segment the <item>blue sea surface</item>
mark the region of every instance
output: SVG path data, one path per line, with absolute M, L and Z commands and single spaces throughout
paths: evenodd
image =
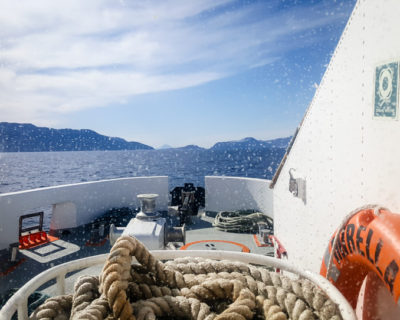
M 227 151 L 208 149 L 204 150 L 176 149 L 154 150 L 106 151 L 43 152 L 0 153 L 0 193 L 4 193 L 65 184 L 116 178 L 165 175 L 169 176 L 169 184 L 170 190 L 177 186 L 182 186 L 184 182 L 191 182 L 198 186 L 204 186 L 204 176 L 208 175 L 231 176 L 271 179 L 279 164 L 285 152 L 283 148 L 255 149 L 254 150 L 242 149 Z

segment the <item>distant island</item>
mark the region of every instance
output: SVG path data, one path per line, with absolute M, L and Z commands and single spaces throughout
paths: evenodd
M 83 151 L 106 150 L 124 150 L 153 149 L 152 147 L 138 142 L 129 142 L 123 139 L 101 135 L 92 130 L 84 129 L 80 130 L 68 129 L 54 129 L 43 127 L 38 127 L 31 124 L 25 124 L 0 122 L 0 152 L 28 152 L 51 151 Z
M 159 150 L 168 149 L 172 149 L 173 147 L 169 145 L 165 144 L 157 148 Z
M 291 140 L 291 137 L 281 138 L 266 141 L 254 139 L 254 138 L 249 137 L 241 140 L 236 141 L 220 142 L 217 143 L 210 149 L 215 150 L 225 150 L 246 149 L 250 150 L 261 149 L 287 148 L 287 147 Z
M 204 148 L 200 147 L 196 145 L 186 145 L 188 146 L 174 148 L 174 149 L 185 150 L 207 150 Z
M 0 152 L 35 152 L 58 151 L 95 151 L 100 150 L 153 150 L 153 147 L 137 142 L 129 142 L 121 138 L 104 136 L 91 130 L 85 129 L 78 130 L 70 129 L 55 129 L 43 127 L 38 127 L 32 124 L 27 124 L 0 122 Z M 244 149 L 250 150 L 263 149 L 286 148 L 292 137 L 274 139 L 265 141 L 249 137 L 236 141 L 218 142 L 208 150 L 221 151 L 226 151 Z M 165 150 L 169 149 L 188 150 L 207 150 L 207 149 L 194 145 L 188 145 L 184 147 L 174 148 L 168 145 L 165 145 L 159 148 Z
M 167 145 L 162 146 L 157 150 L 175 149 L 184 150 L 201 150 L 224 151 L 229 151 L 242 150 L 247 149 L 247 150 L 270 149 L 280 148 L 286 149 L 291 141 L 292 137 L 279 138 L 270 140 L 258 140 L 254 138 L 250 137 L 245 138 L 240 140 L 233 141 L 219 142 L 215 144 L 209 149 L 203 148 L 196 145 L 189 145 L 182 147 L 174 147 Z

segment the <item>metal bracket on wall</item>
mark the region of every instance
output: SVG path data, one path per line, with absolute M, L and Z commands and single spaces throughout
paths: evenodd
M 297 176 L 296 171 L 295 169 L 291 168 L 289 170 L 289 177 L 290 175 L 289 182 L 289 192 L 291 192 L 295 197 L 299 198 L 304 202 L 302 203 L 306 204 L 306 180 L 303 178 Z

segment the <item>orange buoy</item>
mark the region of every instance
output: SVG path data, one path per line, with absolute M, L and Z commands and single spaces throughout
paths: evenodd
M 363 297 L 365 302 L 366 296 L 369 300 L 376 294 L 377 290 L 385 287 L 392 298 L 391 304 L 396 306 L 399 301 L 400 293 L 400 215 L 390 212 L 386 209 L 375 210 L 371 208 L 361 210 L 352 215 L 332 237 L 322 262 L 320 273 L 334 284 L 354 308 L 356 308 L 361 287 L 365 280 Z M 372 303 L 371 306 L 365 307 L 363 312 L 364 318 L 373 319 L 376 314 L 376 303 Z

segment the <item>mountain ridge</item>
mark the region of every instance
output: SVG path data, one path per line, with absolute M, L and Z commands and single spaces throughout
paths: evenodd
M 250 137 L 245 138 L 240 140 L 233 141 L 219 142 L 213 145 L 210 149 L 213 150 L 224 150 L 247 149 L 256 149 L 277 148 L 287 148 L 292 138 L 292 137 L 279 138 L 268 140 L 258 140 L 254 138 Z
M 38 127 L 32 124 L 0 122 L 0 152 L 35 152 L 58 151 L 73 151 L 140 150 L 153 150 L 154 148 L 145 144 L 133 141 L 129 142 L 121 138 L 104 136 L 90 129 L 55 129 L 44 127 Z M 286 148 L 290 142 L 291 137 L 273 139 L 269 140 L 260 140 L 250 137 L 246 137 L 245 139 L 221 142 L 216 143 L 210 148 L 203 148 L 193 144 L 182 147 L 178 147 L 174 148 L 166 145 L 159 150 L 177 149 L 178 150 L 202 150 L 225 151 L 244 149 L 252 150 L 263 149 Z
M 55 129 L 44 127 L 38 127 L 32 124 L 11 123 L 7 122 L 0 122 L 0 152 L 34 152 L 57 151 L 85 151 L 108 150 L 137 150 L 141 149 L 150 150 L 154 148 L 138 142 L 129 142 L 121 138 L 104 136 L 92 130 L 86 129 Z

